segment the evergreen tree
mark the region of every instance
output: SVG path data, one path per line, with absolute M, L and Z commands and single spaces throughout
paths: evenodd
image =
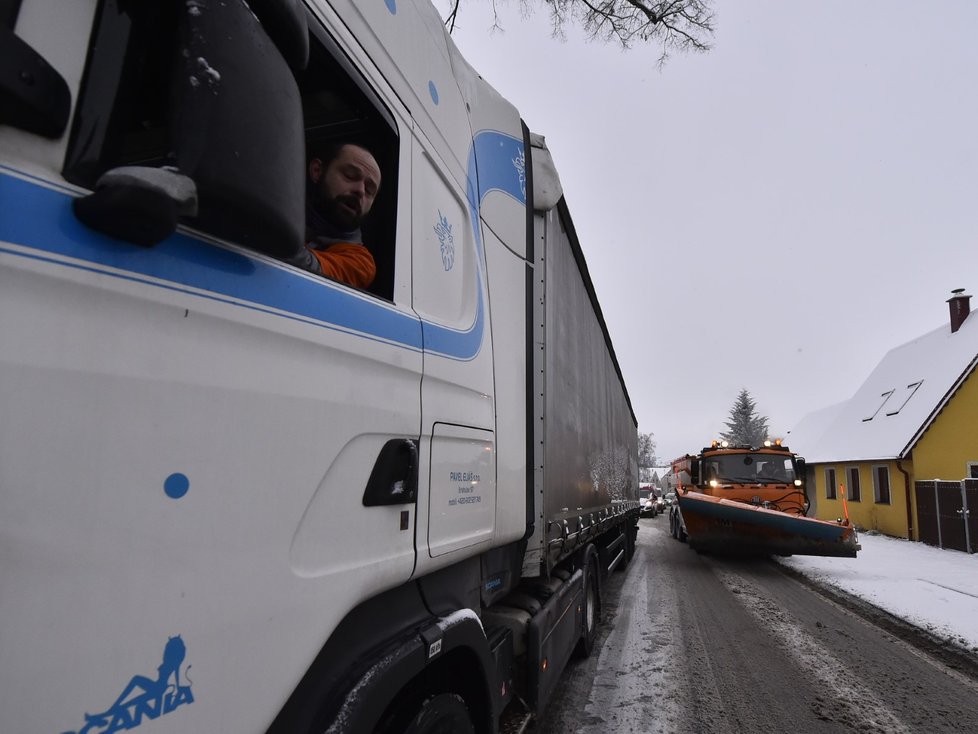
M 757 414 L 755 408 L 755 403 L 747 389 L 742 389 L 730 411 L 726 424 L 728 431 L 721 433 L 721 437 L 732 445 L 746 445 L 760 447 L 769 436 L 768 418 Z

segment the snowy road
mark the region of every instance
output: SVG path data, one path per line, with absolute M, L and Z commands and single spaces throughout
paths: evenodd
M 604 589 L 604 623 L 591 658 L 571 663 L 544 720 L 532 730 L 540 734 L 592 734 L 660 732 L 664 734 L 782 732 L 947 732 L 978 731 L 978 683 L 815 592 L 768 561 L 759 562 L 700 556 L 668 535 L 668 518 L 642 519 L 635 557 L 624 572 L 616 573 Z

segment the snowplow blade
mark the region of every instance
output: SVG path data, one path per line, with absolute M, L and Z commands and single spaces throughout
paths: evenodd
M 801 555 L 855 557 L 860 549 L 855 528 L 851 525 L 811 518 L 694 492 L 679 495 L 678 500 L 690 547 L 696 550 L 729 555 Z

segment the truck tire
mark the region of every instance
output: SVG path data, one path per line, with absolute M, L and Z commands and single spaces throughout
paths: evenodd
M 474 734 L 475 730 L 470 717 L 469 712 L 464 700 L 459 695 L 452 693 L 441 693 L 426 700 L 422 703 L 415 715 L 404 730 L 404 734 Z
M 591 545 L 585 553 L 583 608 L 583 625 L 582 635 L 575 649 L 575 656 L 585 658 L 591 655 L 597 634 L 597 625 L 599 617 L 600 605 L 598 555 Z

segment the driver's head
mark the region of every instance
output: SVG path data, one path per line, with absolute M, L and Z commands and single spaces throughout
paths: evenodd
M 372 207 L 380 186 L 381 176 L 379 165 L 373 155 L 364 147 L 350 143 L 335 146 L 323 152 L 322 157 L 314 157 L 309 161 L 308 172 L 313 194 L 311 204 L 318 213 L 340 229 L 347 231 L 357 229 Z

